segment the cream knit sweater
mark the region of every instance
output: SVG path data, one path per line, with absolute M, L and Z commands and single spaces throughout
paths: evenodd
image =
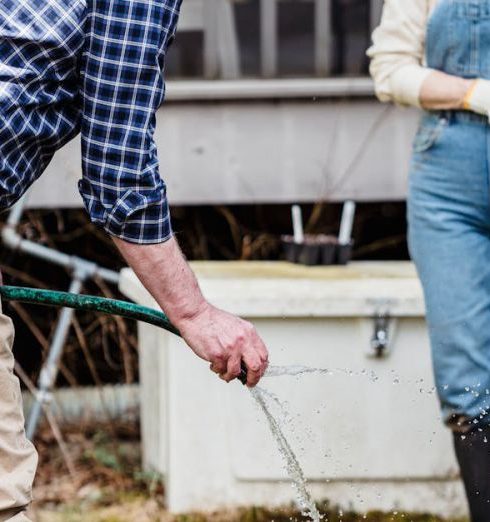
M 373 33 L 373 44 L 367 53 L 371 60 L 370 71 L 375 83 L 376 94 L 381 101 L 394 101 L 403 105 L 420 106 L 419 97 L 422 84 L 431 71 L 425 64 L 425 36 L 429 17 L 439 0 L 385 0 L 381 24 Z

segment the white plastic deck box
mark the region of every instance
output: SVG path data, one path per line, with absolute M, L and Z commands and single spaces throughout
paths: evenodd
M 262 385 L 284 402 L 292 418 L 286 432 L 309 481 L 315 498 L 364 512 L 371 509 L 424 511 L 451 516 L 465 514 L 466 506 L 453 455 L 450 433 L 442 426 L 432 377 L 429 344 L 425 324 L 422 291 L 411 263 L 354 263 L 346 267 L 304 267 L 281 263 L 205 263 L 192 264 L 204 293 L 213 304 L 253 321 L 269 347 L 272 365 L 298 365 L 332 369 L 331 374 L 265 378 Z M 247 389 L 237 382 L 226 384 L 216 378 L 179 338 L 143 323 L 139 329 L 141 363 L 142 421 L 145 466 L 164 474 L 169 509 L 176 512 L 248 505 L 277 505 L 291 502 L 295 496 L 262 413 L 256 407 Z M 122 276 L 121 291 L 139 304 L 156 305 L 129 269 Z M 376 354 L 372 340 L 376 330 L 379 348 L 387 334 L 388 344 Z

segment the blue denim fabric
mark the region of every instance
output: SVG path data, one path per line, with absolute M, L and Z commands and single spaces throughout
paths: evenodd
M 424 289 L 437 388 L 445 421 L 451 423 L 459 416 L 476 423 L 490 424 L 490 126 L 486 117 L 462 111 L 424 113 L 414 142 L 410 178 L 408 211 L 410 252 L 418 270 Z M 468 77 L 490 77 L 490 0 L 442 0 L 430 20 L 427 36 L 427 58 L 429 66 L 456 75 Z
M 136 243 L 159 243 L 172 235 L 165 185 L 161 180 L 154 136 L 156 111 L 164 97 L 163 71 L 166 51 L 175 34 L 181 0 L 0 0 L 0 211 L 13 204 L 42 173 L 57 150 L 81 131 L 82 139 L 83 178 L 78 186 L 92 221 L 111 234 Z

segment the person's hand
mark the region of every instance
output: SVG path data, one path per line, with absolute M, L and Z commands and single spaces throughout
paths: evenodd
M 252 387 L 257 384 L 267 368 L 268 360 L 268 351 L 253 326 L 248 322 L 216 308 L 209 304 L 203 296 L 196 278 L 181 252 L 176 239 L 172 237 L 165 242 L 152 245 L 143 245 L 133 244 L 117 238 L 113 238 L 117 246 L 142 283 L 165 312 L 171 321 L 179 330 L 183 338 L 198 356 L 211 363 L 211 369 L 228 382 L 240 376 L 242 363 L 247 367 L 247 385 Z
M 206 302 L 201 310 L 196 314 L 176 324 L 183 338 L 195 353 L 201 358 L 209 362 L 212 370 L 228 383 L 240 375 L 242 362 L 247 368 L 247 385 L 254 388 L 266 371 L 268 364 L 268 350 L 252 324 L 231 314 L 218 309 Z
M 463 109 L 471 111 L 486 116 L 490 118 L 490 81 L 482 79 L 478 79 L 471 82 L 464 98 L 463 103 Z

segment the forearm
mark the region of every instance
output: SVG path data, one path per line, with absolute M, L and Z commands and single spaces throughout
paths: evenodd
M 420 103 L 423 108 L 430 110 L 459 110 L 464 108 L 464 103 L 465 97 L 475 80 L 469 80 L 454 76 L 438 71 L 433 71 L 425 80 L 422 85 L 420 93 Z
M 180 331 L 181 335 L 197 356 L 211 363 L 211 369 L 223 379 L 229 382 L 241 374 L 242 365 L 246 366 L 248 372 L 247 383 L 251 387 L 257 384 L 267 368 L 268 360 L 267 349 L 252 324 L 219 309 L 208 303 L 203 297 L 196 278 L 181 252 L 176 240 L 172 238 L 163 243 L 152 245 L 143 245 L 133 244 L 114 237 L 114 242 L 128 263 L 133 269 L 146 289 L 150 292 L 160 306 L 166 313 L 171 321 Z
M 113 237 L 114 242 L 125 259 L 134 271 L 144 286 L 151 294 L 173 323 L 177 326 L 183 321 L 187 320 L 200 313 L 205 305 L 205 301 L 195 276 L 184 257 L 174 237 L 163 243 L 152 245 L 140 245 L 127 242 Z

